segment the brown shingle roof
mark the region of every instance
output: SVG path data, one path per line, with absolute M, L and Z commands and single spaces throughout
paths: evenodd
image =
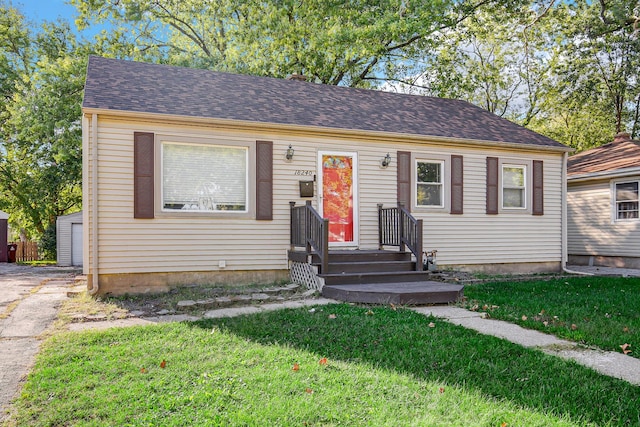
M 511 122 L 464 101 L 316 84 L 290 80 L 215 72 L 205 70 L 126 61 L 92 56 L 89 61 L 83 107 L 93 109 L 250 121 L 267 123 L 407 134 L 411 135 L 445 137 L 563 148 L 562 144 Z
M 629 168 L 640 167 L 640 141 L 630 139 L 628 134 L 619 134 L 614 141 L 605 145 L 570 156 L 568 160 L 568 177 L 604 172 L 610 172 L 617 171 Z

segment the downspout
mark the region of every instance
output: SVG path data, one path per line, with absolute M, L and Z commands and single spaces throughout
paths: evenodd
M 562 258 L 561 263 L 563 272 L 570 274 L 593 276 L 592 273 L 570 270 L 567 268 L 568 256 L 568 221 L 567 214 L 568 210 L 567 205 L 567 196 L 568 192 L 567 183 L 567 175 L 568 151 L 563 154 L 561 196 L 562 200 L 561 207 L 561 218 L 562 216 L 561 225 L 561 256 Z
M 95 295 L 99 292 L 98 257 L 98 115 L 94 113 L 91 117 L 91 168 L 91 224 L 91 246 L 92 268 L 92 280 L 91 287 L 88 291 L 89 295 Z

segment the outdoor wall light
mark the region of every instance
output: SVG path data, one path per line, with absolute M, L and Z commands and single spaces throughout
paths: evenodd
M 287 160 L 291 160 L 293 158 L 294 154 L 294 150 L 290 144 L 288 148 L 286 151 L 286 156 L 285 156 Z
M 383 158 L 381 162 L 381 166 L 384 168 L 388 167 L 391 162 L 391 157 L 389 153 L 388 152 L 384 158 Z

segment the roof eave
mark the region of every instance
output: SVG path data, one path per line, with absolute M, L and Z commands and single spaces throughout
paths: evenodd
M 640 167 L 634 167 L 628 168 L 615 170 L 611 171 L 604 171 L 581 174 L 567 177 L 567 182 L 577 182 L 593 180 L 600 179 L 611 179 L 625 177 L 631 175 L 640 175 Z
M 430 135 L 423 135 L 391 132 L 373 131 L 315 126 L 273 123 L 244 120 L 212 118 L 153 113 L 135 112 L 124 110 L 103 109 L 88 107 L 82 107 L 83 113 L 88 114 L 125 116 L 131 118 L 140 118 L 149 120 L 178 121 L 184 121 L 192 123 L 211 124 L 240 128 L 252 128 L 259 127 L 266 130 L 276 131 L 281 130 L 310 132 L 316 135 L 347 135 L 373 137 L 378 139 L 389 138 L 422 141 L 426 140 L 451 144 L 463 142 L 467 144 L 489 147 L 496 147 L 514 149 L 564 153 L 575 151 L 569 146 L 547 146 L 543 145 L 459 138 Z

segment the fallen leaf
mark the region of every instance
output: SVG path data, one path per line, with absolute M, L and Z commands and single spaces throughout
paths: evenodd
M 505 422 L 504 421 L 501 425 L 501 427 L 506 427 L 509 425 Z
M 571 326 L 571 330 L 575 330 L 574 331 L 578 329 L 578 328 L 576 324 L 572 324 Z
M 330 319 L 336 319 L 337 316 L 335 314 L 331 314 L 327 317 Z
M 480 307 L 476 304 L 474 305 L 469 309 L 472 311 L 477 311 L 479 308 Z
M 445 390 L 444 387 L 440 387 L 439 389 L 439 393 L 444 393 Z
M 543 308 L 539 313 L 539 315 L 542 315 L 540 316 L 544 315 L 545 311 Z
M 391 302 L 390 307 L 395 311 L 397 310 L 396 306 L 392 303 Z
M 628 343 L 624 343 L 626 344 L 620 345 L 620 347 L 622 350 L 623 354 L 628 355 L 626 354 L 631 353 L 631 350 L 629 350 L 630 345 Z
M 293 367 L 292 368 L 293 371 L 299 371 L 300 368 L 298 363 L 294 363 Z
M 320 358 L 319 363 L 321 365 L 326 365 L 327 363 L 327 359 L 326 357 L 321 359 Z
M 431 328 L 435 328 L 436 324 L 433 322 L 431 322 L 427 325 Z
M 548 321 L 544 321 L 543 324 L 546 328 L 547 327 L 549 323 Z
M 160 368 L 163 368 L 163 370 L 166 366 L 166 362 L 167 361 L 163 360 L 162 361 L 160 364 Z
M 144 373 L 143 374 L 147 372 L 147 371 L 144 367 L 140 369 L 140 373 Z
M 309 313 L 313 313 L 317 310 L 314 308 L 313 308 L 309 310 L 308 309 Z
M 491 308 L 493 310 L 497 309 L 500 307 L 496 305 L 492 305 Z
M 311 394 L 313 393 L 313 390 L 310 388 L 306 388 L 305 391 L 306 393 Z
M 525 321 L 529 318 L 525 315 L 522 315 L 521 319 L 523 320 L 521 321 Z
M 373 315 L 374 313 L 373 311 L 369 310 L 366 312 L 366 315 Z
M 490 307 L 489 306 L 485 304 L 486 305 L 483 305 L 482 309 L 485 310 L 486 310 Z
M 629 329 L 626 325 L 623 329 L 623 332 L 628 333 L 629 331 Z

